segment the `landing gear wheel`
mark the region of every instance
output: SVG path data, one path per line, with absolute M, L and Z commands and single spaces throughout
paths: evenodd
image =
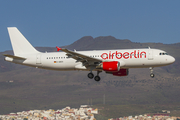
M 151 78 L 154 78 L 155 75 L 152 73 L 150 75 Z
M 93 77 L 94 79 L 94 74 L 93 73 L 89 73 L 88 76 L 88 78 L 92 79 Z
M 100 77 L 99 76 L 95 76 L 94 79 L 96 81 L 100 81 Z
M 151 67 L 149 68 L 151 73 L 150 72 L 150 77 L 153 78 L 154 78 L 155 75 L 153 73 L 153 67 Z

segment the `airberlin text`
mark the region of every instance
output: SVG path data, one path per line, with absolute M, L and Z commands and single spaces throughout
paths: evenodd
M 116 51 L 112 53 L 111 52 L 110 50 L 109 53 L 102 53 L 101 58 L 105 60 L 107 59 L 111 59 L 115 58 L 120 59 L 125 58 L 123 59 L 136 58 L 146 58 L 146 52 L 144 51 L 140 52 L 139 50 L 135 50 L 132 52 L 124 52 L 124 53 Z

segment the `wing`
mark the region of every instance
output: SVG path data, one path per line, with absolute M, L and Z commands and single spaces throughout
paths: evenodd
M 76 60 L 76 62 L 82 62 L 84 66 L 88 67 L 89 66 L 94 65 L 98 64 L 97 65 L 102 62 L 102 60 L 97 58 L 90 57 L 86 55 L 73 51 L 67 50 L 69 49 L 59 48 L 57 46 L 57 49 L 67 53 L 66 55 L 70 58 L 72 58 Z

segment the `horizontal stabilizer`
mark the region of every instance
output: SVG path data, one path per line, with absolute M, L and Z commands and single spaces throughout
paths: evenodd
M 12 55 L 4 54 L 3 53 L 4 56 L 9 57 L 14 59 L 25 60 L 27 59 L 25 58 Z

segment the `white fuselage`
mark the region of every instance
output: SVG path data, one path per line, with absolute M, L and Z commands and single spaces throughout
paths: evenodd
M 168 65 L 174 62 L 176 60 L 171 56 L 169 55 L 164 51 L 156 49 L 119 49 L 117 50 L 104 50 L 84 51 L 75 51 L 78 53 L 84 54 L 84 55 L 95 58 L 100 59 L 103 61 L 119 61 L 120 63 L 121 68 L 137 68 L 156 67 Z M 28 54 L 22 56 L 26 56 L 27 60 L 13 60 L 13 58 L 6 57 L 5 60 L 7 61 L 25 65 L 30 66 L 46 69 L 57 70 L 89 70 L 84 66 L 83 66 L 81 62 L 77 62 L 75 59 L 67 57 L 66 53 L 64 52 L 52 52 L 46 53 L 48 52 L 44 53 Z

